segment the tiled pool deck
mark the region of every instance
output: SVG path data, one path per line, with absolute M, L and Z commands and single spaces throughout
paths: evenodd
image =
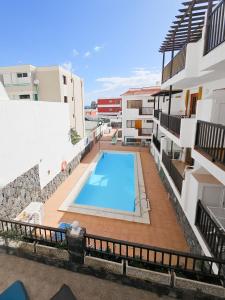
M 147 148 L 130 147 L 118 145 L 112 145 L 107 141 L 101 141 L 99 148 L 99 143 L 95 145 L 91 152 L 88 154 L 67 179 L 55 192 L 44 205 L 44 225 L 53 226 L 57 227 L 60 222 L 66 222 L 70 223 L 76 220 L 79 221 L 81 226 L 86 228 L 88 233 L 124 240 L 177 250 L 184 251 L 188 251 L 188 247 L 181 228 L 177 221 L 175 212 L 170 202 L 166 191 L 159 177 L 153 157 L 149 153 Z M 76 182 L 85 171 L 89 164 L 94 158 L 100 149 L 105 150 L 132 151 L 140 153 L 147 196 L 150 200 L 151 209 L 150 214 L 151 224 L 143 224 L 94 216 L 58 211 L 58 209 L 69 193 L 72 189 Z

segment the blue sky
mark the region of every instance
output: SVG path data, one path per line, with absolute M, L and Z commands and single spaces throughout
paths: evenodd
M 107 96 L 117 96 L 130 87 L 148 86 L 157 82 L 160 78 L 162 56 L 157 52 L 161 43 L 181 5 L 182 0 L 53 0 L 8 0 L 1 2 L 1 32 L 0 65 L 30 64 L 37 65 L 52 65 L 59 64 L 71 69 L 78 75 L 84 79 L 85 85 L 85 98 L 86 104 L 98 97 Z

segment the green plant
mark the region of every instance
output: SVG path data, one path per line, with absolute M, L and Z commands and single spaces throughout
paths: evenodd
M 6 231 L 2 232 L 1 231 L 0 236 L 6 239 L 9 239 L 18 241 L 22 241 L 24 237 L 23 234 L 22 234 L 15 230 L 10 230 Z
M 81 138 L 80 137 L 76 130 L 72 128 L 71 128 L 69 132 L 69 137 L 72 144 L 74 145 L 78 142 L 79 142 Z

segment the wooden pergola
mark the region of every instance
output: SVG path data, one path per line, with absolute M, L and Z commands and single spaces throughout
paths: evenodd
M 209 16 L 211 14 L 213 6 L 217 4 L 220 0 L 193 0 L 185 2 L 181 4 L 185 7 L 179 10 L 180 14 L 176 16 L 176 19 L 168 32 L 158 52 L 166 53 L 164 52 L 172 51 L 172 52 L 180 50 L 188 43 L 198 41 L 202 36 L 202 30 L 204 25 L 205 19 L 205 15 Z M 208 18 L 207 16 L 206 25 L 207 25 Z
M 171 26 L 165 38 L 160 47 L 159 52 L 163 53 L 162 70 L 162 83 L 164 79 L 164 68 L 165 68 L 169 76 L 167 76 L 168 79 L 173 76 L 174 66 L 174 55 L 175 51 L 179 51 L 179 53 L 175 55 L 180 57 L 177 60 L 180 65 L 180 69 L 174 71 L 180 71 L 185 66 L 186 46 L 188 43 L 197 42 L 202 36 L 202 32 L 204 24 L 208 27 L 209 25 L 209 20 L 213 7 L 221 0 L 192 0 L 181 3 L 184 7 L 179 10 L 179 14 L 176 15 L 176 19 Z M 165 52 L 171 52 L 171 60 L 169 64 L 165 67 Z M 169 99 L 168 114 L 170 114 L 171 104 L 171 98 L 173 91 L 171 84 L 169 87 Z M 205 39 L 209 38 L 206 34 Z M 207 46 L 207 40 L 205 44 Z M 183 64 L 180 63 L 181 60 Z M 203 50 L 206 52 L 206 49 Z

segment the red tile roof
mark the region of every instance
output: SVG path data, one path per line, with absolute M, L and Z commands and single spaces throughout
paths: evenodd
M 152 86 L 152 87 L 135 88 L 133 88 L 130 89 L 126 92 L 121 95 L 121 96 L 132 95 L 145 95 L 143 94 L 151 95 L 155 93 L 160 91 L 160 87 L 156 86 Z

